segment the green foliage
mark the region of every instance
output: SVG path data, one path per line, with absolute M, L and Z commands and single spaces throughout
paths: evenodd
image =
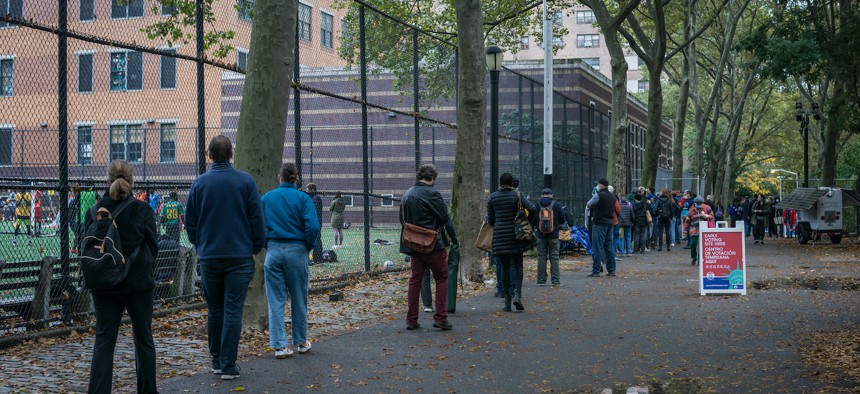
M 150 40 L 160 40 L 166 42 L 167 46 L 172 46 L 176 43 L 188 44 L 196 39 L 195 33 L 196 17 L 196 0 L 153 0 L 152 11 L 156 16 L 160 14 L 159 5 L 170 7 L 175 7 L 175 11 L 166 18 L 141 29 L 147 35 Z M 210 26 L 209 30 L 203 33 L 204 51 L 208 53 L 213 57 L 219 59 L 225 58 L 235 48 L 228 42 L 235 37 L 235 32 L 231 30 L 220 30 L 215 28 L 216 17 L 212 11 L 214 0 L 203 0 L 203 7 L 204 23 Z M 234 5 L 237 10 L 252 13 L 252 10 L 245 9 L 250 6 L 243 1 Z

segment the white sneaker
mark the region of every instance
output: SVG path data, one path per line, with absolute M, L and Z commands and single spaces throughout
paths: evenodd
M 304 354 L 308 352 L 311 348 L 312 346 L 310 341 L 306 340 L 305 342 L 297 346 L 298 353 L 300 354 Z
M 430 313 L 434 312 L 433 308 L 429 307 L 425 307 L 423 312 Z
M 295 353 L 289 347 L 285 347 L 285 348 L 275 350 L 275 358 L 278 359 L 284 359 L 293 355 Z

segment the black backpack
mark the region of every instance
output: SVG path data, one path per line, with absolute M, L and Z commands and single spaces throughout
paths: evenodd
M 80 255 L 80 268 L 87 288 L 91 290 L 98 290 L 110 288 L 116 285 L 126 278 L 132 259 L 128 258 L 137 254 L 139 247 L 129 257 L 123 254 L 119 231 L 114 220 L 119 216 L 125 208 L 133 202 L 134 198 L 129 198 L 115 208 L 113 213 L 103 207 L 97 210 L 94 206 L 89 211 L 94 220 L 86 229 L 82 237 Z
M 325 263 L 338 262 L 337 253 L 333 250 L 328 250 L 323 252 L 322 257 L 322 262 Z
M 659 217 L 662 219 L 666 219 L 670 220 L 674 215 L 674 210 L 673 205 L 671 201 L 667 199 L 665 202 L 661 200 L 660 204 L 660 208 Z

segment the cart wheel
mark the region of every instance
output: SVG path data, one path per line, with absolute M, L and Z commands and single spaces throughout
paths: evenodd
M 797 224 L 796 230 L 797 234 L 797 239 L 798 243 L 804 245 L 808 243 L 811 239 L 812 234 L 808 222 L 801 222 Z
M 838 235 L 833 234 L 829 236 L 832 242 L 832 244 L 840 244 L 842 239 L 842 234 L 838 234 Z

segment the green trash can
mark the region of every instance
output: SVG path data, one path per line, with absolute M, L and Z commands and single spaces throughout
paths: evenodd
M 460 255 L 459 244 L 454 244 L 449 247 L 448 254 L 448 280 L 447 303 L 447 309 L 448 313 L 454 313 L 456 310 L 456 301 Z

